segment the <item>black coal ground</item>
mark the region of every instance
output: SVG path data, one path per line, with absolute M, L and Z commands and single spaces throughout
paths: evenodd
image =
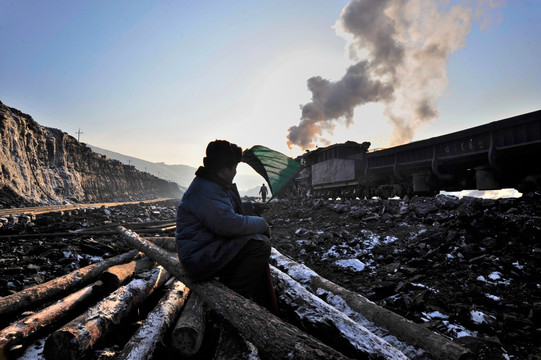
M 475 198 L 459 198 L 439 195 L 435 198 L 414 197 L 410 200 L 345 200 L 341 201 L 313 200 L 279 201 L 271 203 L 264 215 L 272 223 L 273 245 L 281 252 L 303 263 L 324 277 L 365 296 L 380 305 L 456 340 L 479 353 L 479 357 L 492 358 L 503 348 L 504 357 L 520 359 L 538 359 L 541 354 L 541 278 L 539 274 L 541 259 L 541 206 L 539 194 L 531 194 L 521 198 L 492 200 Z
M 541 279 L 539 275 L 541 261 L 541 195 L 530 194 L 521 198 L 494 200 L 440 196 L 433 198 L 415 197 L 403 200 L 353 200 L 279 199 L 268 203 L 263 215 L 272 226 L 273 246 L 281 252 L 310 267 L 322 276 L 363 295 L 380 305 L 453 339 L 474 351 L 480 359 L 539 359 L 541 355 Z M 116 235 L 93 236 L 21 237 L 0 240 L 0 297 L 51 279 L 104 257 L 126 251 L 129 247 Z M 169 220 L 174 220 L 176 201 L 153 205 L 135 205 L 44 214 L 30 217 L 7 217 L 0 220 L 0 235 L 72 232 L 115 224 Z

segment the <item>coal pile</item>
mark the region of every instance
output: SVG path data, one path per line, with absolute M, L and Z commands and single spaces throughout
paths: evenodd
M 434 198 L 417 197 L 401 200 L 337 200 L 305 199 L 272 201 L 264 215 L 272 223 L 274 247 L 308 266 L 322 276 L 363 295 L 382 306 L 453 339 L 476 352 L 480 358 L 493 359 L 498 358 L 537 359 L 541 356 L 541 279 L 539 275 L 541 263 L 541 195 L 529 194 L 517 199 L 501 199 L 459 198 L 441 195 Z

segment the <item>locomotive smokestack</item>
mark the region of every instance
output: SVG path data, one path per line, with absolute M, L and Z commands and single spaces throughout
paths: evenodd
M 461 4 L 449 6 L 447 1 L 421 0 L 353 0 L 345 6 L 335 25 L 337 33 L 347 40 L 350 59 L 355 62 L 341 79 L 335 82 L 316 76 L 309 79 L 307 85 L 312 94 L 312 101 L 302 106 L 300 125 L 289 127 L 287 141 L 290 148 L 295 145 L 303 149 L 312 148 L 315 142 L 328 143 L 323 136 L 325 131 L 331 134 L 337 123 L 352 124 L 355 107 L 371 102 L 384 104 L 384 114 L 394 127 L 389 146 L 411 141 L 418 125 L 434 119 L 439 115 L 434 103 L 442 94 L 448 83 L 447 74 L 447 62 L 451 54 L 464 46 L 466 36 L 469 32 L 475 15 L 483 19 L 484 26 L 488 18 L 486 14 L 490 8 L 501 5 L 492 0 L 478 0 L 474 14 L 472 7 Z

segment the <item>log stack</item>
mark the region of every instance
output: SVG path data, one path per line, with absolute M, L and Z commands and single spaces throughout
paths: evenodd
M 103 357 L 113 341 L 117 359 L 186 358 L 192 357 L 222 359 L 236 358 L 255 359 L 345 359 L 349 358 L 370 359 L 407 359 L 411 358 L 466 359 L 471 355 L 464 349 L 450 341 L 437 338 L 442 348 L 429 342 L 434 339 L 414 342 L 399 334 L 387 334 L 369 327 L 348 312 L 352 309 L 370 318 L 374 314 L 381 316 L 382 312 L 320 277 L 273 250 L 271 273 L 277 290 L 280 312 L 279 317 L 215 281 L 192 284 L 186 276 L 174 251 L 174 240 L 170 238 L 142 238 L 135 233 L 119 226 L 118 230 L 126 241 L 136 249 L 131 252 L 93 265 L 91 269 L 77 272 L 47 286 L 59 288 L 57 292 L 48 290 L 47 297 L 21 301 L 24 305 L 5 305 L 28 297 L 27 293 L 40 294 L 45 292 L 34 290 L 0 299 L 0 308 L 7 314 L 15 314 L 28 309 L 32 311 L 0 332 L 0 360 L 16 358 L 26 349 L 36 351 L 33 346 L 28 346 L 36 337 L 43 336 L 39 353 L 46 359 L 70 359 Z M 395 314 L 384 317 L 394 322 L 402 320 Z M 348 305 L 344 307 L 336 302 L 336 297 L 342 297 Z M 78 281 L 68 287 L 64 285 L 66 278 Z M 302 278 L 301 273 L 312 274 L 308 280 Z M 152 260 L 134 260 L 143 255 Z M 80 281 L 83 272 L 92 274 Z M 377 325 L 383 328 L 386 320 L 381 320 Z M 394 332 L 392 325 L 382 331 Z M 43 303 L 47 306 L 40 310 Z

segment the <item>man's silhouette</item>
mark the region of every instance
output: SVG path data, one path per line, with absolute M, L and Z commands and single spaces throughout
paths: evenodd
M 259 194 L 261 194 L 262 202 L 264 203 L 266 200 L 266 196 L 268 192 L 268 190 L 265 184 L 263 183 L 259 191 Z

